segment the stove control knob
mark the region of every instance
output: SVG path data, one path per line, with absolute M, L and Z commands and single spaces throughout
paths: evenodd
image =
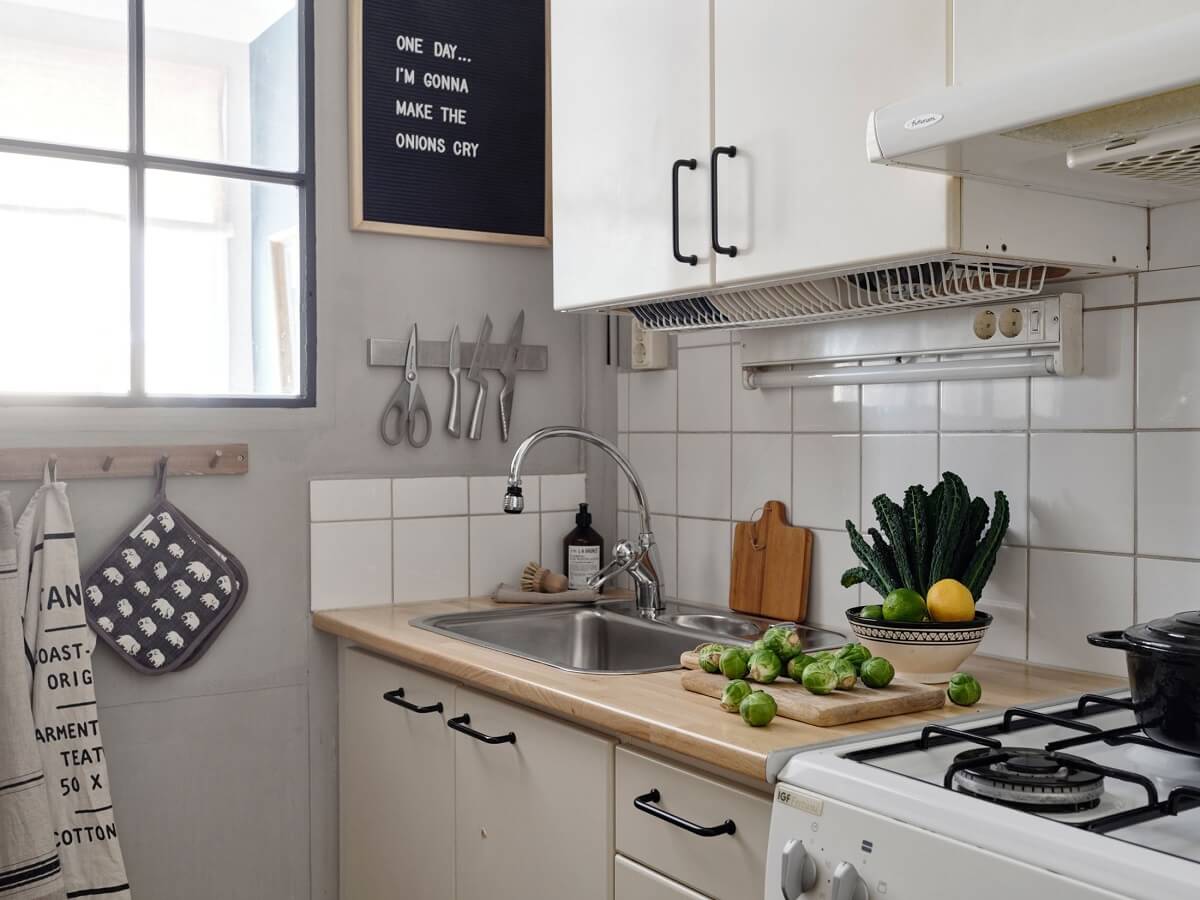
M 794 838 L 787 841 L 783 849 L 781 883 L 783 900 L 796 900 L 815 886 L 817 877 L 815 860 L 810 856 L 801 840 Z
M 832 880 L 832 900 L 868 900 L 868 890 L 866 882 L 859 875 L 856 869 L 851 863 L 843 861 L 835 869 Z

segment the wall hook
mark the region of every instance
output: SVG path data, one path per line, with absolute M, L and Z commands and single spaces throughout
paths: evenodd
M 57 481 L 57 466 L 58 458 L 56 454 L 51 454 L 48 459 L 47 466 L 49 478 L 51 482 Z
M 216 468 L 223 456 L 223 449 L 216 449 L 209 463 L 209 468 Z
M 115 459 L 113 455 L 107 455 L 102 463 L 102 471 L 106 473 L 110 471 Z

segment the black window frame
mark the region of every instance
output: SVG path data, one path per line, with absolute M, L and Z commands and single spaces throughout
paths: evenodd
M 130 277 L 130 389 L 128 394 L 0 393 L 0 407 L 42 406 L 145 408 L 167 407 L 270 408 L 303 408 L 316 406 L 317 377 L 316 346 L 316 282 L 314 40 L 314 0 L 297 0 L 299 125 L 297 171 L 287 172 L 241 165 L 154 156 L 145 153 L 145 0 L 127 0 L 129 149 L 112 150 L 0 137 L 0 152 L 122 165 L 129 173 Z M 300 269 L 300 393 L 296 395 L 149 395 L 145 391 L 144 188 L 147 169 L 220 177 L 296 187 L 299 195 Z

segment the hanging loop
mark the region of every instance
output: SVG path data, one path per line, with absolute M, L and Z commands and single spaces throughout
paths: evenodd
M 156 493 L 159 498 L 165 498 L 166 494 L 166 481 L 169 458 L 168 454 L 163 454 L 158 461 L 156 468 L 156 474 L 157 486 Z

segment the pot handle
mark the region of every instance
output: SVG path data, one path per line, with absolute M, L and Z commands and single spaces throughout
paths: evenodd
M 1103 648 L 1125 650 L 1129 650 L 1131 646 L 1125 637 L 1123 630 L 1112 630 L 1092 633 L 1088 635 L 1087 639 L 1089 643 L 1095 646 Z

